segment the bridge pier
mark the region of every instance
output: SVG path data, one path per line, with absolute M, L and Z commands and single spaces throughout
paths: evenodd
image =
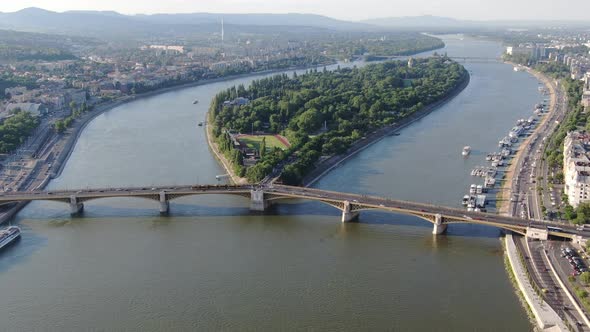
M 266 210 L 270 205 L 268 201 L 264 199 L 264 191 L 260 190 L 251 190 L 251 195 L 250 210 L 253 211 L 260 211 L 262 212 Z
M 160 214 L 168 214 L 169 210 L 169 202 L 167 199 L 166 193 L 165 191 L 161 191 L 159 194 L 159 201 L 160 205 L 159 208 Z
M 72 215 L 76 215 L 80 214 L 83 210 L 84 206 L 83 203 L 79 202 L 78 201 L 77 197 L 75 195 L 71 195 L 70 198 L 70 214 Z
M 532 227 L 527 227 L 526 230 L 526 236 L 527 238 L 543 240 L 547 240 L 549 235 L 548 233 L 549 233 L 547 229 L 540 229 Z
M 358 219 L 359 215 L 359 212 L 351 212 L 351 205 L 349 201 L 344 201 L 344 208 L 342 211 L 342 217 L 341 219 L 342 223 L 346 223 Z
M 439 235 L 445 233 L 447 229 L 447 224 L 443 224 L 443 219 L 442 215 L 438 214 L 435 215 L 435 220 L 433 228 L 432 234 L 437 235 Z

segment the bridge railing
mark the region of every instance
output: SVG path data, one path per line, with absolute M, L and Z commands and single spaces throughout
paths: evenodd
M 497 214 L 478 212 L 471 212 L 463 210 L 459 208 L 455 208 L 444 206 L 424 203 L 407 201 L 369 195 L 354 194 L 314 188 L 302 187 L 283 185 L 274 185 L 276 189 L 284 188 L 302 191 L 314 192 L 320 194 L 325 194 L 342 195 L 357 198 L 371 199 L 385 201 L 402 206 L 404 205 L 426 210 L 427 209 L 439 211 L 443 214 L 446 212 L 452 214 L 459 214 L 478 220 L 476 219 L 495 218 L 493 219 L 501 218 L 506 221 L 510 221 L 516 225 L 524 226 L 524 225 L 529 223 L 527 220 L 509 216 L 502 216 Z M 563 226 L 565 225 L 553 222 L 547 222 L 543 221 L 544 226 Z
M 342 195 L 349 196 L 357 198 L 361 198 L 379 200 L 397 203 L 404 205 L 411 205 L 420 207 L 429 208 L 444 209 L 453 210 L 453 208 L 447 207 L 431 204 L 416 202 L 407 201 L 395 199 L 387 197 L 382 197 L 370 195 L 366 195 L 350 193 L 346 193 L 334 191 L 319 189 L 315 188 L 301 187 L 282 185 L 273 185 L 276 187 L 283 187 L 288 188 L 305 191 L 310 191 L 320 193 L 328 193 L 336 195 Z
M 250 189 L 254 187 L 251 185 L 241 185 L 223 184 L 205 185 L 197 184 L 195 185 L 181 185 L 163 186 L 131 187 L 114 187 L 92 188 L 63 189 L 53 190 L 38 190 L 26 191 L 4 192 L 2 196 L 20 196 L 29 194 L 46 193 L 46 194 L 50 193 L 56 195 L 71 195 L 94 192 L 110 192 L 123 191 L 146 192 L 166 190 L 176 190 L 179 188 L 189 188 L 193 190 L 210 189 Z

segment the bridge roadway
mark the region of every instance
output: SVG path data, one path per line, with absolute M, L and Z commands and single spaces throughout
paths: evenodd
M 460 62 L 467 63 L 465 62 L 474 63 L 488 63 L 501 62 L 502 60 L 501 58 L 479 57 L 462 57 L 450 56 L 449 58 L 458 62 Z
M 466 223 L 486 225 L 513 231 L 526 236 L 546 238 L 548 235 L 577 240 L 590 238 L 590 230 L 580 230 L 572 225 L 516 218 L 497 214 L 476 212 L 468 212 L 463 209 L 413 202 L 397 200 L 381 197 L 362 195 L 309 188 L 280 185 L 196 185 L 89 189 L 44 191 L 11 192 L 0 194 L 0 204 L 8 202 L 45 200 L 46 201 L 59 201 L 69 204 L 71 214 L 77 214 L 83 210 L 83 203 L 94 199 L 124 197 L 135 197 L 153 200 L 160 204 L 160 213 L 169 212 L 169 201 L 180 197 L 207 194 L 237 195 L 249 198 L 251 210 L 263 211 L 277 201 L 291 199 L 301 199 L 319 201 L 332 206 L 342 211 L 342 222 L 352 221 L 364 210 L 379 210 L 416 216 L 434 224 L 433 234 L 442 234 L 450 223 Z

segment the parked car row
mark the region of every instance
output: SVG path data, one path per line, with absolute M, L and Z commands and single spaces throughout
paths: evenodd
M 587 269 L 583 260 L 579 257 L 575 251 L 570 248 L 566 247 L 561 250 L 562 254 L 562 257 L 565 257 L 573 268 L 572 275 L 576 276 L 582 274 L 580 273 L 585 272 L 588 270 Z

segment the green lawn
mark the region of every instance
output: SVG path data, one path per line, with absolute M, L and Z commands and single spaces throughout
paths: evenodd
M 274 147 L 277 147 L 284 150 L 287 148 L 284 144 L 275 137 L 271 135 L 259 135 L 251 136 L 241 136 L 239 139 L 240 142 L 244 144 L 250 148 L 256 149 L 258 150 L 263 138 L 266 138 L 266 146 L 268 150 Z

